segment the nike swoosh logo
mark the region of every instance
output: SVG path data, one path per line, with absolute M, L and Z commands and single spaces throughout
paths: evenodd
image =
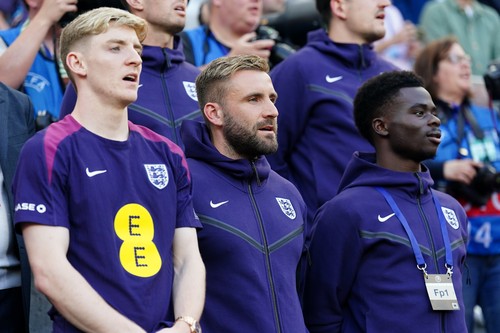
M 212 203 L 214 202 L 210 201 L 210 206 L 213 208 L 217 208 L 229 202 L 229 200 L 221 202 L 217 203 Z
M 331 77 L 328 75 L 327 74 L 325 78 L 328 83 L 332 83 L 340 80 L 343 79 L 343 76 Z
M 390 214 L 384 217 L 380 217 L 382 216 L 378 215 L 378 221 L 384 223 L 382 222 L 386 222 L 389 219 L 395 215 L 395 213 L 391 213 L 393 214 Z
M 102 174 L 107 172 L 107 170 L 100 170 L 90 171 L 89 168 L 86 168 L 86 173 L 88 177 L 93 177 L 97 175 Z

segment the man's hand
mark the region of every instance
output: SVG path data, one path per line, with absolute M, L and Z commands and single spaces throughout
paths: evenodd
M 65 13 L 70 12 L 77 12 L 77 4 L 78 0 L 44 0 L 40 9 L 38 13 L 36 14 L 35 19 L 40 20 L 46 20 L 51 25 L 56 24 L 62 17 Z
M 272 48 L 275 44 L 274 40 L 269 39 L 255 40 L 256 36 L 256 32 L 252 32 L 244 35 L 237 40 L 234 45 L 230 45 L 231 49 L 230 53 L 227 55 L 230 56 L 248 54 L 255 55 L 267 59 L 269 58 Z

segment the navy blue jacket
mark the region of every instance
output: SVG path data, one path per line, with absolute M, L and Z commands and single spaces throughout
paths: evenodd
M 206 305 L 200 322 L 205 333 L 237 332 L 244 333 L 266 332 L 299 333 L 307 332 L 304 322 L 296 286 L 296 270 L 302 253 L 304 241 L 304 221 L 306 213 L 305 205 L 297 189 L 288 181 L 272 171 L 266 159 L 261 157 L 253 161 L 245 160 L 233 160 L 221 155 L 211 143 L 206 125 L 197 122 L 185 121 L 181 131 L 192 179 L 194 208 L 204 227 L 198 234 L 200 251 L 207 270 Z
M 14 205 L 12 189 L 12 183 L 18 160 L 21 149 L 26 141 L 35 133 L 35 127 L 33 106 L 28 96 L 20 92 L 8 87 L 4 84 L 0 82 L 0 122 L 1 126 L 0 135 L 0 165 L 4 178 L 4 185 L 7 195 L 7 201 L 9 204 L 10 217 L 13 218 L 14 214 Z M 29 319 L 31 274 L 27 254 L 21 234 L 15 234 L 21 263 L 22 292 L 24 316 L 25 320 L 24 325 L 24 331 L 29 332 Z M 10 331 L 12 322 L 8 323 L 0 323 L 0 331 Z M 10 267 L 4 267 L 4 269 L 10 269 Z
M 374 51 L 372 45 L 344 44 L 334 43 L 323 29 L 309 32 L 307 45 L 275 67 L 270 74 L 279 97 L 276 104 L 280 114 L 278 118 L 278 136 L 279 148 L 277 153 L 267 157 L 273 169 L 296 185 L 305 200 L 309 210 L 309 217 L 312 217 L 317 208 L 336 194 L 340 179 L 351 156 L 354 151 L 373 151 L 373 147 L 358 133 L 353 120 L 353 100 L 358 88 L 368 79 L 382 72 L 396 69 L 393 65 L 380 58 Z
M 175 37 L 174 48 L 172 49 L 145 45 L 142 56 L 143 64 L 140 79 L 140 85 L 137 101 L 128 107 L 129 120 L 135 124 L 142 125 L 168 138 L 178 145 L 182 147 L 179 130 L 181 122 L 186 119 L 202 120 L 195 88 L 195 80 L 200 71 L 199 69 L 185 61 L 181 43 L 179 37 Z M 76 94 L 73 86 L 69 85 L 65 93 L 61 109 L 61 119 L 73 111 L 76 100 Z
M 459 311 L 433 311 L 426 290 L 423 274 L 419 269 L 407 234 L 399 220 L 383 196 L 374 187 L 383 187 L 391 195 L 406 219 L 421 249 L 429 274 L 446 274 L 444 243 L 436 208 L 431 193 L 432 180 L 428 171 L 416 172 L 397 172 L 383 168 L 375 164 L 375 155 L 355 153 L 343 176 L 339 194 L 320 208 L 315 218 L 316 230 L 311 245 L 311 264 L 306 276 L 304 300 L 304 316 L 310 332 L 327 332 L 372 333 L 393 332 L 416 333 L 423 332 L 466 333 L 462 288 L 462 272 L 466 249 L 467 221 L 465 213 L 461 205 L 449 195 L 433 190 L 434 195 L 438 198 L 445 216 L 446 225 L 451 245 L 454 268 L 452 278 L 460 309 Z

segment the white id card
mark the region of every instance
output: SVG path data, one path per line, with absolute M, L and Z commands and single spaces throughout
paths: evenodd
M 428 274 L 426 279 L 424 276 L 424 278 L 427 291 L 433 310 L 460 310 L 459 306 L 451 277 L 447 274 Z

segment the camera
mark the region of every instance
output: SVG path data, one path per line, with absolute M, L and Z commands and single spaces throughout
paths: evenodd
M 122 9 L 126 9 L 121 2 L 121 0 L 79 0 L 77 6 L 77 12 L 67 12 L 63 15 L 59 21 L 60 27 L 64 27 L 68 24 L 79 15 L 85 12 L 96 8 L 103 7 L 112 7 Z
M 262 26 L 262 25 L 257 28 L 256 33 L 257 35 L 256 40 L 265 39 L 270 39 L 275 41 L 275 45 L 272 47 L 271 52 L 269 59 L 270 65 L 272 67 L 276 65 L 285 59 L 292 54 L 297 51 L 289 45 L 283 42 L 282 41 L 277 30 L 268 26 Z
M 477 172 L 475 177 L 469 185 L 458 182 L 450 182 L 447 191 L 452 196 L 465 199 L 473 205 L 479 207 L 485 205 L 493 193 L 493 192 L 500 191 L 500 172 L 497 172 L 495 168 L 490 164 L 485 164 L 482 168 L 477 168 Z
M 500 101 L 500 59 L 492 62 L 488 65 L 487 70 L 483 77 L 485 84 L 487 90 L 490 96 L 493 101 Z

